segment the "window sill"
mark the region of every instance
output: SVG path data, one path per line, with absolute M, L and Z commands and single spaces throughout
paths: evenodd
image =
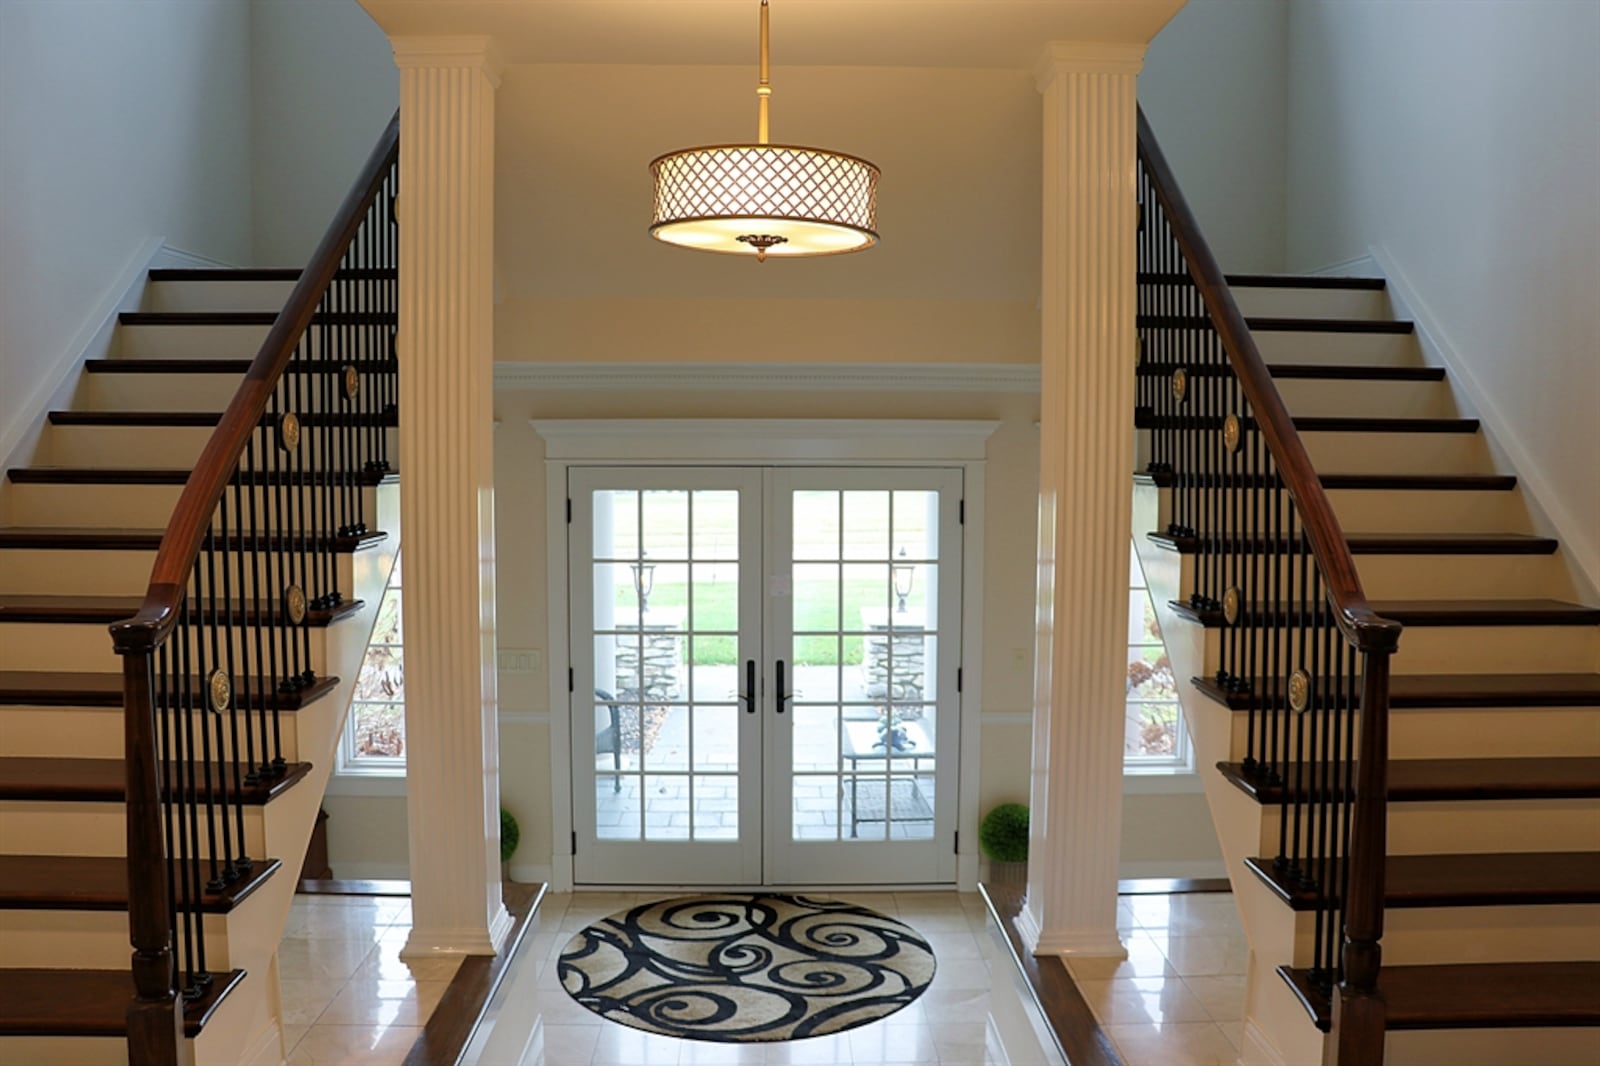
M 1203 785 L 1198 774 L 1191 770 L 1175 770 L 1153 769 L 1149 770 L 1125 771 L 1123 779 L 1123 794 L 1143 795 L 1164 794 L 1199 794 L 1203 792 Z
M 325 794 L 332 796 L 361 797 L 404 797 L 407 792 L 404 767 L 391 770 L 363 770 L 356 772 L 336 772 L 330 777 Z

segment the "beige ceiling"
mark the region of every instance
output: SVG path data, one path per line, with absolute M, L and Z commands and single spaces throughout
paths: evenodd
M 790 64 L 1031 68 L 1048 40 L 1149 40 L 1174 14 L 1184 0 L 772 0 L 773 61 Z M 480 34 L 494 37 L 506 63 L 723 64 L 749 61 L 754 49 L 755 0 L 360 0 L 388 35 Z

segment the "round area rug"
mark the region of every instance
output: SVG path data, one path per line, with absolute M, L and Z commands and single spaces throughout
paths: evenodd
M 680 897 L 644 904 L 613 914 L 585 928 L 566 945 L 557 963 L 562 986 L 580 1004 L 609 1020 L 654 1033 L 703 1041 L 744 1042 L 792 1040 L 842 1031 L 883 1018 L 915 1000 L 934 979 L 935 961 L 931 947 L 908 926 L 869 909 L 847 903 L 799 896 L 726 894 Z

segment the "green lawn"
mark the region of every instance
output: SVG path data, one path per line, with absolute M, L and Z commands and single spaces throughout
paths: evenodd
M 735 582 L 700 583 L 692 623 L 695 630 L 732 630 L 736 627 Z M 881 581 L 865 578 L 844 581 L 844 616 L 848 624 L 859 625 L 861 607 L 886 605 L 885 585 Z M 839 661 L 839 639 L 832 636 L 796 636 L 793 655 L 796 665 L 836 665 Z M 736 640 L 735 636 L 696 636 L 692 655 L 693 665 L 732 665 L 736 663 Z M 796 631 L 836 629 L 832 604 L 817 597 L 797 597 Z M 656 583 L 649 597 L 650 607 L 688 608 L 688 582 Z M 862 636 L 843 637 L 843 664 L 858 665 L 862 659 Z M 618 607 L 630 608 L 632 604 L 632 590 L 623 586 L 617 593 Z

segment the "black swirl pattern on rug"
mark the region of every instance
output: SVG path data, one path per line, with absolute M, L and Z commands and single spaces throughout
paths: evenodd
M 791 895 L 718 894 L 666 899 L 613 914 L 585 928 L 566 945 L 557 963 L 562 986 L 581 1005 L 610 1020 L 653 1033 L 698 1040 L 724 1042 L 781 1041 L 835 1033 L 886 1017 L 916 999 L 933 980 L 936 965 L 931 946 L 906 925 L 870 909 L 843 902 Z

